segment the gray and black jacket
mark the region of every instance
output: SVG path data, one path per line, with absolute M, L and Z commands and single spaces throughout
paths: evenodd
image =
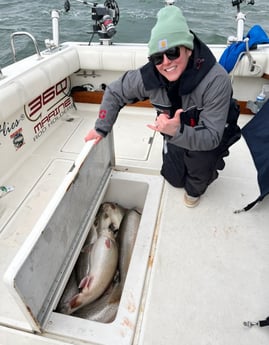
M 95 127 L 96 131 L 104 136 L 111 131 L 113 125 L 117 118 L 119 111 L 127 104 L 134 103 L 141 100 L 149 100 L 159 113 L 163 112 L 168 113 L 172 117 L 177 109 L 181 108 L 185 111 L 190 110 L 188 114 L 182 114 L 181 121 L 181 125 L 176 134 L 168 139 L 170 143 L 189 150 L 202 151 L 207 151 L 212 150 L 220 144 L 227 120 L 232 92 L 230 77 L 220 64 L 217 63 L 215 58 L 208 47 L 194 35 L 194 49 L 190 58 L 186 69 L 177 82 L 168 82 L 157 70 L 154 65 L 150 62 L 139 69 L 126 72 L 121 78 L 113 82 L 106 88 L 100 108 L 100 115 L 96 122 Z

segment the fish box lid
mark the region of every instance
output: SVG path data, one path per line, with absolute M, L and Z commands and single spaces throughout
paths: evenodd
M 4 280 L 23 313 L 34 331 L 41 332 L 51 311 L 56 307 L 57 299 L 64 288 L 69 275 L 72 270 L 86 237 L 87 231 L 94 219 L 109 180 L 114 162 L 114 150 L 112 133 L 96 145 L 91 142 L 86 143 L 71 169 L 65 177 L 28 237 L 5 273 Z

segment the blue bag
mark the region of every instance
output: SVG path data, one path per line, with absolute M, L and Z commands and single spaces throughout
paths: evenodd
M 228 73 L 232 72 L 231 71 L 234 67 L 241 53 L 246 51 L 246 42 L 242 41 L 234 43 L 227 47 L 220 58 L 219 63 L 225 68 Z M 249 39 L 249 49 L 253 49 L 259 44 L 264 44 L 269 43 L 269 39 L 267 35 L 260 25 L 254 25 L 249 31 L 246 37 L 250 38 Z

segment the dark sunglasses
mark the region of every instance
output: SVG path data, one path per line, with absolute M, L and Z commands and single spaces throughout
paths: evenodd
M 149 61 L 156 65 L 162 64 L 164 53 L 169 60 L 174 60 L 180 57 L 180 47 L 172 47 L 167 50 L 153 54 L 152 55 L 148 57 Z

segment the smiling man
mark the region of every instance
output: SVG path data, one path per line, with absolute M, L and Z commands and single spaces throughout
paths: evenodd
M 106 88 L 95 127 L 85 137 L 85 141 L 94 139 L 96 144 L 110 132 L 120 110 L 126 104 L 148 99 L 156 109 L 157 115 L 155 123 L 148 125 L 149 129 L 162 133 L 164 142 L 163 149 L 163 162 L 161 173 L 167 181 L 175 187 L 185 188 L 184 202 L 187 207 L 193 207 L 197 205 L 208 186 L 212 182 L 218 177 L 218 170 L 222 170 L 225 165 L 223 158 L 229 154 L 228 147 L 240 137 L 240 128 L 235 124 L 229 129 L 229 110 L 232 103 L 232 89 L 230 79 L 226 71 L 217 63 L 215 58 L 207 46 L 193 33 L 189 29 L 186 21 L 180 9 L 172 4 L 163 8 L 158 12 L 157 21 L 151 32 L 150 40 L 148 44 L 149 52 L 149 63 L 136 70 L 128 71 L 118 80 L 113 82 Z

